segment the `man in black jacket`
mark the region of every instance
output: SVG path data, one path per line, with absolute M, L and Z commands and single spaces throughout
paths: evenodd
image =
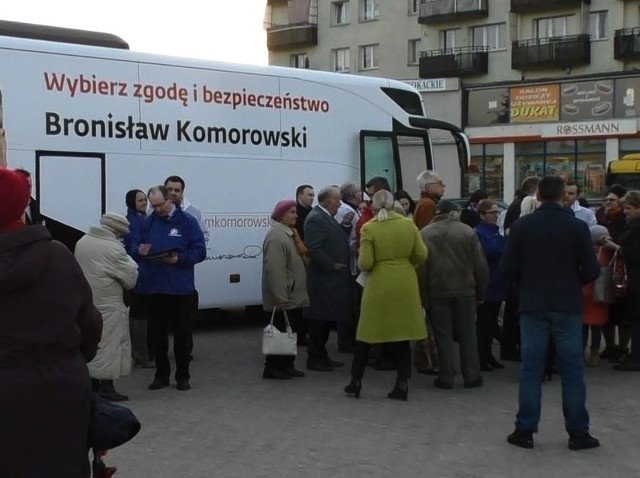
M 589 434 L 589 416 L 585 406 L 586 394 L 582 338 L 582 317 L 583 307 L 582 286 L 597 279 L 600 274 L 600 267 L 594 252 L 589 230 L 586 224 L 563 209 L 562 202 L 565 184 L 561 177 L 546 177 L 539 183 L 538 198 L 543 204 L 534 212 L 520 219 L 512 225 L 501 266 L 506 277 L 519 284 L 521 344 L 522 365 L 520 372 L 519 409 L 516 419 L 516 429 L 508 438 L 508 443 L 525 448 L 533 448 L 533 433 L 537 432 L 541 406 L 541 380 L 550 336 L 552 337 L 556 352 L 556 365 L 562 380 L 562 394 L 565 428 L 569 435 L 569 449 L 576 450 L 597 447 L 600 442 Z
M 509 296 L 505 303 L 500 351 L 500 356 L 502 360 L 513 361 L 520 361 L 520 333 L 518 317 L 518 292 L 515 284 L 511 284 L 510 289 Z M 505 215 L 503 227 L 507 236 L 508 231 L 512 224 L 520 217 L 521 211 L 521 205 L 524 198 L 528 196 L 533 196 L 536 194 L 540 180 L 538 177 L 527 177 L 522 183 L 521 188 L 517 191 L 514 199 L 508 208 Z
M 296 188 L 296 209 L 297 217 L 296 228 L 302 240 L 304 240 L 304 225 L 306 218 L 311 211 L 315 196 L 314 190 L 312 186 L 304 183 Z

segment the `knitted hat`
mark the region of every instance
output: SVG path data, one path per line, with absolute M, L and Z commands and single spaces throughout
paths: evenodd
M 610 237 L 609 231 L 605 226 L 599 225 L 595 225 L 590 228 L 591 237 L 594 244 L 599 244 L 606 238 Z
M 616 184 L 613 184 L 609 189 L 607 193 L 608 194 L 613 194 L 617 196 L 618 198 L 622 198 L 627 192 L 626 188 L 620 185 Z
M 108 212 L 103 215 L 100 220 L 100 224 L 116 233 L 125 234 L 129 234 L 129 222 L 126 217 L 116 213 Z
M 283 199 L 276 204 L 272 212 L 271 217 L 274 220 L 278 220 L 282 218 L 291 208 L 296 206 L 296 201 L 292 199 Z
M 14 221 L 19 220 L 26 209 L 30 199 L 28 178 L 12 169 L 0 168 L 0 228 L 1 228 Z
M 441 215 L 448 214 L 452 212 L 459 212 L 460 208 L 455 202 L 448 200 L 442 200 L 437 204 L 436 209 L 436 215 Z

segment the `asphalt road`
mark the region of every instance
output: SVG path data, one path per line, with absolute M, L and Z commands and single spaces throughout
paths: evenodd
M 192 390 L 180 393 L 175 387 L 149 392 L 146 387 L 153 379 L 153 370 L 135 368 L 130 375 L 115 382 L 118 390 L 131 396 L 130 406 L 144 425 L 136 439 L 108 454 L 106 462 L 119 468 L 116 478 L 141 478 L 368 477 L 437 477 L 544 478 L 640 477 L 638 446 L 640 442 L 640 374 L 612 371 L 608 363 L 587 371 L 588 399 L 593 434 L 602 441 L 599 449 L 577 452 L 568 451 L 560 402 L 560 381 L 557 376 L 543 387 L 543 418 L 533 451 L 507 445 L 505 436 L 512 431 L 517 402 L 517 364 L 508 364 L 507 370 L 484 373 L 485 383 L 482 389 L 465 390 L 460 380 L 451 392 L 433 388 L 431 376 L 415 375 L 410 382 L 409 401 L 405 403 L 385 398 L 394 381 L 394 372 L 366 371 L 360 400 L 345 396 L 342 390 L 349 380 L 350 355 L 337 354 L 335 333 L 330 339 L 333 358 L 347 361 L 346 367 L 330 373 L 308 372 L 305 378 L 282 381 L 261 379 L 263 359 L 260 349 L 262 320 L 245 318 L 242 314 L 217 312 L 201 319 L 196 326 L 194 361 L 192 365 Z M 304 371 L 305 351 L 301 349 L 296 365 Z

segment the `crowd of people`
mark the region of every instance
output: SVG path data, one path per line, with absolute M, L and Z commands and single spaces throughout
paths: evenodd
M 559 177 L 527 178 L 504 215 L 485 191 L 475 191 L 462 210 L 453 202 L 444 199 L 445 184 L 435 171 L 425 171 L 417 178 L 421 195 L 417 205 L 405 191 L 392 192 L 384 177 L 373 178 L 366 184 L 367 202 L 355 183 L 323 187 L 313 208 L 314 188 L 309 184 L 298 187 L 295 199 L 276 204 L 263 259 L 263 297 L 271 297 L 279 290 L 280 304 L 264 299 L 267 315 L 279 307 L 290 310 L 299 345 L 307 345 L 307 371 L 329 372 L 344 365 L 329 356 L 326 345 L 332 322 L 337 324 L 339 351 L 354 353 L 349 384 L 344 389 L 346 394 L 360 398 L 366 364 L 376 369 L 395 369 L 398 375 L 388 398 L 407 400 L 410 371 L 436 375 L 433 386 L 447 390 L 455 387 L 454 342 L 458 342 L 461 376 L 465 389 L 483 386 L 482 373 L 506 368 L 493 353 L 493 340 L 500 340 L 500 360 L 521 362 L 520 402 L 515 431 L 507 438 L 510 444 L 531 449 L 540 416 L 541 384 L 545 377 L 558 372 L 563 382 L 563 408 L 570 449 L 577 450 L 599 446 L 598 440 L 589 434 L 589 419 L 585 404 L 584 366 L 597 367 L 604 358 L 610 360 L 617 371 L 640 371 L 640 309 L 636 303 L 640 257 L 640 194 L 614 184 L 609 190 L 604 205 L 594 213 L 580 196 L 580 184 Z M 267 356 L 263 377 L 281 379 L 305 376 L 291 361 L 278 362 Z M 280 234 L 276 253 L 271 238 L 284 227 L 286 234 Z M 280 280 L 273 270 L 278 263 Z
M 365 368 L 397 371 L 389 399 L 408 401 L 411 372 L 435 375 L 433 386 L 447 391 L 455 387 L 454 353 L 458 342 L 461 384 L 470 389 L 483 386 L 483 375 L 506 367 L 494 356 L 494 339 L 500 340 L 500 360 L 521 361 L 519 410 L 509 444 L 531 449 L 540 417 L 541 384 L 545 373 L 558 372 L 563 382 L 563 410 L 571 450 L 597 447 L 600 442 L 589 434 L 589 417 L 585 405 L 584 365 L 595 367 L 608 359 L 618 371 L 640 371 L 640 193 L 614 185 L 595 214 L 581 201 L 579 184 L 557 177 L 527 178 L 504 215 L 484 191 L 475 191 L 464 208 L 443 198 L 446 185 L 435 171 L 424 171 L 417 179 L 421 199 L 416 203 L 406 191 L 393 191 L 385 177 L 373 177 L 366 185 L 367 200 L 354 182 L 322 187 L 316 196 L 312 184 L 298 186 L 295 199 L 283 199 L 274 206 L 262 249 L 262 293 L 265 316 L 283 331 L 288 321 L 297 335 L 297 345 L 307 349 L 306 371 L 329 372 L 345 365 L 329 355 L 327 344 L 333 327 L 337 328 L 339 353 L 353 353 L 350 382 L 343 388 L 346 395 L 361 398 Z M 75 258 L 38 223 L 37 208 L 32 206 L 30 175 L 25 171 L 0 168 L 0 186 L 5 194 L 0 214 L 0 299 L 5 320 L 0 339 L 0 406 L 14 411 L 8 433 L 0 433 L 0 447 L 46 450 L 47 460 L 26 460 L 19 452 L 2 463 L 4 468 L 38 470 L 42 463 L 66 476 L 85 476 L 87 420 L 91 389 L 111 402 L 129 399 L 115 389 L 114 381 L 130 372 L 133 360 L 156 371 L 149 390 L 170 386 L 169 335 L 173 331 L 176 389 L 189 391 L 193 341 L 190 318 L 199 305 L 193 269 L 206 258 L 207 231 L 200 210 L 184 198 L 185 180 L 175 175 L 145 192 L 134 188 L 126 194 L 127 216 L 109 212 L 76 244 Z M 262 377 L 268 380 L 287 380 L 305 376 L 292 355 L 266 355 Z M 30 428 L 42 421 L 56 425 L 69 438 L 35 445 Z

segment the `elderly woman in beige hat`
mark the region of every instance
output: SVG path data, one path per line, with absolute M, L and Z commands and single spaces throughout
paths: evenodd
M 125 216 L 114 213 L 107 213 L 102 216 L 99 226 L 92 226 L 87 234 L 76 244 L 75 255 L 92 289 L 94 304 L 103 316 L 103 332 L 96 357 L 88 365 L 94 389 L 104 398 L 113 401 L 126 401 L 128 397 L 117 392 L 113 384 L 114 380 L 129 373 L 131 369 L 131 347 L 129 331 L 129 318 L 128 309 L 123 300 L 123 291 L 131 289 L 135 286 L 138 274 L 136 262 L 128 256 L 121 241 L 123 236 L 129 232 L 129 223 Z

